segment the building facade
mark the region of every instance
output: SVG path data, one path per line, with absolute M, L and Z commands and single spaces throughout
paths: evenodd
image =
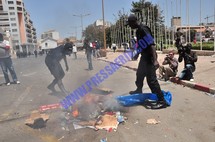
M 7 36 L 9 36 L 11 43 L 10 43 L 14 50 L 18 50 L 22 52 L 32 52 L 37 46 L 37 41 L 36 30 L 33 25 L 33 21 L 30 19 L 30 15 L 29 14 L 26 10 L 24 6 L 24 4 L 22 0 L 0 0 L 0 27 L 6 34 L 6 32 L 10 34 Z
M 57 40 L 59 40 L 60 39 L 59 32 L 58 32 L 54 30 L 50 30 L 48 31 L 47 31 L 41 34 L 41 39 L 51 38 Z

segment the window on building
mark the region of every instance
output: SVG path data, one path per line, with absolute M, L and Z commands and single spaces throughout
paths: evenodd
M 17 29 L 12 29 L 12 32 L 17 32 Z
M 16 18 L 10 18 L 11 21 L 16 21 Z
M 4 18 L 6 19 L 1 19 L 1 21 L 8 21 L 10 19 Z
M 15 15 L 15 12 L 10 12 L 10 15 Z
M 14 10 L 14 7 L 9 7 L 9 10 Z
M 3 11 L 3 6 L 0 6 L 0 10 Z
M 22 8 L 21 7 L 17 7 L 18 12 L 19 11 L 22 11 Z
M 0 15 L 8 15 L 8 13 L 0 13 Z
M 17 24 L 16 23 L 12 23 L 11 26 L 16 26 Z
M 21 5 L 21 2 L 17 1 L 17 5 Z
M 18 37 L 18 34 L 12 34 L 13 37 Z
M 14 2 L 12 1 L 8 1 L 8 4 L 14 4 Z
M 45 43 L 45 46 L 48 47 L 48 43 Z

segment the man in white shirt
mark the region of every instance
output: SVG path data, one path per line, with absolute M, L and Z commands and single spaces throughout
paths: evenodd
M 73 53 L 75 57 L 76 60 L 77 58 L 77 48 L 75 44 L 73 44 Z
M 4 76 L 6 83 L 7 87 L 8 86 L 10 85 L 10 81 L 8 73 L 8 69 L 9 70 L 13 80 L 14 85 L 15 84 L 20 84 L 20 81 L 18 81 L 17 76 L 14 69 L 12 61 L 10 54 L 10 48 L 9 41 L 6 40 L 5 41 L 3 36 L 0 32 L 0 63 Z M 6 37 L 4 38 L 6 39 Z

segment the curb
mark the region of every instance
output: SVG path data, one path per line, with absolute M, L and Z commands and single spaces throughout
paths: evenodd
M 199 84 L 192 82 L 184 80 L 178 80 L 178 78 L 173 77 L 169 79 L 171 80 L 170 81 L 174 83 L 180 84 L 194 89 L 209 93 L 214 94 L 215 94 L 215 88 L 211 88 L 203 85 L 201 84 Z
M 122 67 L 124 67 L 130 69 L 134 71 L 137 71 L 137 68 L 132 68 L 132 67 L 119 64 L 115 63 L 111 61 L 108 61 L 104 59 L 97 59 L 99 60 L 110 63 L 118 65 Z
M 214 94 L 215 94 L 215 88 L 211 88 L 203 85 L 188 81 L 184 80 L 178 80 L 177 78 L 173 77 L 169 79 L 171 80 L 170 81 L 174 83 L 180 84 L 194 89 L 209 93 Z M 119 65 L 120 66 L 130 69 L 134 71 L 137 71 L 137 68 L 133 68 L 128 66 L 118 64 L 111 61 L 108 61 L 104 59 L 99 59 L 99 60 L 110 63 Z

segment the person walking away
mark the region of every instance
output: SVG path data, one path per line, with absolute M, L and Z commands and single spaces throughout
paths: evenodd
M 37 54 L 38 54 L 37 50 L 34 50 L 35 59 L 36 57 L 37 59 Z
M 100 45 L 96 40 L 95 42 L 96 46 L 95 44 L 96 48 L 96 58 L 97 58 L 101 57 L 100 52 Z
M 174 59 L 174 54 L 171 50 L 168 55 L 165 56 L 167 57 L 165 57 L 163 62 L 161 66 L 160 64 L 159 71 L 160 79 L 165 79 L 163 80 L 168 81 L 170 77 L 175 77 L 177 73 L 178 65 L 178 61 L 175 57 Z
M 180 49 L 182 46 L 182 40 L 181 39 L 183 35 L 181 31 L 180 32 L 180 28 L 177 28 L 177 30 L 175 34 L 175 47 L 176 45 L 177 49 Z
M 196 52 L 195 52 L 191 50 L 192 46 L 189 42 L 183 49 L 180 53 L 178 59 L 179 62 L 182 62 L 184 59 L 184 68 L 180 74 L 179 77 L 180 80 L 185 80 L 194 81 L 193 73 L 196 69 L 195 62 L 197 62 L 198 57 L 197 56 Z
M 62 80 L 65 75 L 64 71 L 60 63 L 60 62 L 63 58 L 66 67 L 66 71 L 70 70 L 69 69 L 66 56 L 68 55 L 70 56 L 72 52 L 73 48 L 72 50 L 73 46 L 72 43 L 68 43 L 68 42 L 63 45 L 61 45 L 55 48 L 50 50 L 46 56 L 45 61 L 45 63 L 51 73 L 54 76 L 54 80 L 49 84 L 47 88 L 53 92 L 56 92 L 55 87 L 56 83 L 57 84 L 61 91 L 66 95 L 70 94 L 69 93 L 65 88 L 63 84 Z
M 114 42 L 112 45 L 114 53 L 115 53 L 116 49 L 116 44 Z
M 0 35 L 0 64 L 4 75 L 5 81 L 7 86 L 9 86 L 11 82 L 10 81 L 8 73 L 8 69 L 10 73 L 13 80 L 13 83 L 16 84 L 20 84 L 20 81 L 18 81 L 17 77 L 13 64 L 10 53 L 10 47 L 9 42 L 6 36 L 5 38 L 1 32 Z
M 143 83 L 143 82 L 145 78 L 146 77 L 148 85 L 152 93 L 156 94 L 158 98 L 158 100 L 156 104 L 153 108 L 157 109 L 162 108 L 164 108 L 168 106 L 164 98 L 164 94 L 162 92 L 156 76 L 156 69 L 158 69 L 159 65 L 158 61 L 157 60 L 157 55 L 155 45 L 154 43 L 149 44 L 148 42 L 147 45 L 147 46 L 143 48 L 142 47 L 141 43 L 139 41 L 144 37 L 147 35 L 151 35 L 151 37 L 153 37 L 150 29 L 148 26 L 138 23 L 137 18 L 134 14 L 132 14 L 128 17 L 127 24 L 133 29 L 137 29 L 136 32 L 137 41 L 138 45 L 137 49 L 140 48 L 141 53 L 138 53 L 138 51 L 135 57 L 134 55 L 134 59 L 137 59 L 139 55 L 140 54 L 141 54 L 141 58 L 139 62 L 138 68 L 136 74 L 136 79 L 135 83 L 137 87 L 137 89 L 128 93 L 133 94 L 142 93 Z
M 92 43 L 90 43 L 88 39 L 85 39 L 84 45 L 85 53 L 87 57 L 88 65 L 88 70 L 93 70 L 92 61 L 92 54 L 93 50 Z
M 73 53 L 76 60 L 77 58 L 77 48 L 75 44 L 73 44 Z

